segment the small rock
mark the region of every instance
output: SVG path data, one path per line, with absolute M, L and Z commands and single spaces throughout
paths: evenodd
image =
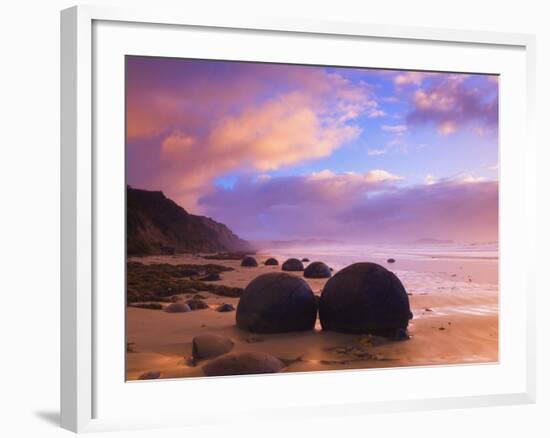
M 149 371 L 142 374 L 137 378 L 140 380 L 149 380 L 156 379 L 160 378 L 161 374 L 161 372 L 157 371 Z
M 199 299 L 190 299 L 184 302 L 189 306 L 191 310 L 196 310 L 205 309 L 209 308 L 208 304 L 205 302 Z
M 433 312 L 433 310 L 429 308 L 428 308 L 423 309 L 427 312 Z
M 192 354 L 195 359 L 205 359 L 217 357 L 230 351 L 233 347 L 234 343 L 231 339 L 216 335 L 206 334 L 204 335 L 194 336 L 192 343 Z
M 192 310 L 190 306 L 186 303 L 176 302 L 168 305 L 164 308 L 164 311 L 170 313 L 181 313 L 188 312 Z
M 277 259 L 273 258 L 268 258 L 264 263 L 264 265 L 271 266 L 277 266 L 279 264 Z
M 258 265 L 258 264 L 255 258 L 251 256 L 245 256 L 241 261 L 241 266 L 246 267 L 257 267 Z
M 162 310 L 163 308 L 163 306 L 159 303 L 138 303 L 131 305 L 131 307 L 142 308 L 140 309 L 157 310 Z
M 439 330 L 445 330 L 445 327 L 439 327 Z
M 191 269 L 180 269 L 178 272 L 179 275 L 183 277 L 188 277 L 195 276 L 199 275 L 199 272 L 197 270 Z
M 387 263 L 394 263 L 397 261 L 393 258 L 388 258 L 387 261 Z
M 170 301 L 174 303 L 180 301 L 181 299 L 181 297 L 177 295 L 174 295 L 170 297 Z
M 224 303 L 222 304 L 216 308 L 216 311 L 221 312 L 227 312 L 234 311 L 235 309 L 234 305 L 229 303 Z
M 300 261 L 304 262 L 308 262 L 311 260 L 307 258 L 302 258 L 302 260 Z
M 216 376 L 237 375 L 254 374 L 275 373 L 279 372 L 285 368 L 285 364 L 281 360 L 276 357 L 266 353 L 256 352 L 245 352 L 241 353 L 229 353 L 219 357 L 209 362 L 201 368 L 206 376 Z
M 199 293 L 195 294 L 192 298 L 192 299 L 199 300 L 204 300 L 206 297 L 205 296 L 200 294 L 201 293 Z
M 221 275 L 220 277 L 219 273 L 210 273 L 206 275 L 197 279 L 200 281 L 208 282 L 211 281 L 217 281 L 221 280 Z

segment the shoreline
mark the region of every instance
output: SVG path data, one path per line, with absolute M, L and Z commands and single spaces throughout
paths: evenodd
M 160 371 L 163 378 L 200 377 L 202 362 L 195 366 L 190 365 L 192 338 L 199 334 L 215 334 L 230 338 L 236 343 L 232 352 L 256 351 L 270 353 L 288 362 L 285 372 L 439 365 L 475 363 L 492 363 L 498 361 L 498 288 L 496 284 L 468 281 L 458 275 L 460 266 L 452 260 L 445 271 L 439 266 L 432 272 L 419 272 L 403 269 L 420 266 L 398 261 L 394 264 L 380 263 L 396 273 L 405 285 L 414 317 L 409 324 L 410 340 L 398 342 L 363 336 L 321 331 L 318 319 L 314 331 L 266 335 L 249 333 L 235 327 L 235 312 L 219 313 L 214 308 L 223 302 L 237 306 L 239 299 L 219 296 L 209 292 L 199 291 L 210 308 L 186 313 L 170 314 L 162 311 L 127 307 L 127 341 L 134 352 L 127 353 L 127 380 L 134 380 L 147 371 Z M 221 280 L 212 283 L 243 288 L 254 278 L 262 273 L 280 271 L 280 266 L 264 266 L 262 262 L 268 254 L 255 254 L 260 266 L 252 268 L 240 267 L 240 260 L 209 260 L 193 255 L 131 257 L 127 260 L 148 264 L 162 263 L 175 264 L 202 264 L 211 263 L 235 269 L 222 273 Z M 317 296 L 327 279 L 305 279 Z M 348 353 L 358 346 L 369 352 L 367 360 Z M 190 294 L 180 294 L 184 300 Z M 302 272 L 294 273 L 303 278 Z M 379 262 L 373 257 L 369 261 Z

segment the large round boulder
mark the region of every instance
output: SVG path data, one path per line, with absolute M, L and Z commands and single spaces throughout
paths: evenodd
M 205 364 L 202 369 L 206 376 L 216 376 L 239 375 L 252 374 L 275 373 L 279 372 L 285 368 L 285 364 L 278 358 L 269 354 L 260 352 L 245 352 L 241 353 L 230 353 L 219 357 Z
M 269 266 L 277 266 L 279 264 L 277 259 L 270 257 L 264 263 L 264 265 Z
M 314 329 L 317 313 L 317 305 L 315 297 L 309 285 L 301 278 L 281 272 L 274 272 L 260 275 L 250 282 L 244 291 L 237 306 L 236 321 L 238 327 L 251 332 L 262 333 L 278 333 L 309 330 Z
M 255 258 L 251 256 L 245 256 L 241 261 L 241 266 L 246 267 L 257 267 L 258 265 L 258 264 Z
M 299 260 L 295 258 L 290 258 L 284 262 L 282 266 L 282 270 L 287 271 L 303 271 L 304 269 L 303 263 Z
M 308 265 L 304 272 L 304 277 L 309 278 L 329 278 L 332 274 L 330 268 L 324 262 L 317 261 Z
M 406 330 L 409 321 L 412 317 L 408 296 L 401 282 L 394 273 L 375 263 L 355 263 L 341 270 L 327 282 L 322 292 L 319 304 L 319 317 L 323 329 L 347 333 L 368 334 L 390 337 L 394 337 L 396 332 Z

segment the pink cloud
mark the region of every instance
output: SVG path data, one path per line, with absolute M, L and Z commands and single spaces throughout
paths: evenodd
M 425 77 L 431 73 L 422 72 L 408 71 L 406 72 L 402 72 L 394 76 L 394 83 L 397 85 L 407 85 L 411 84 L 420 85 Z
M 129 69 L 127 92 L 127 137 L 130 142 L 129 151 L 134 160 L 149 162 L 163 160 L 162 172 L 147 174 L 147 169 L 139 168 L 143 185 L 164 190 L 166 194 L 193 211 L 201 212 L 196 200 L 212 188 L 212 182 L 216 177 L 235 170 L 247 172 L 263 172 L 275 170 L 301 162 L 326 157 L 346 143 L 358 137 L 361 132 L 357 120 L 361 117 L 378 117 L 383 114 L 368 85 L 352 83 L 341 75 L 307 67 L 257 64 L 246 64 L 246 68 L 233 65 L 226 75 L 212 68 L 206 71 L 186 70 L 184 62 L 169 65 L 167 77 L 163 78 L 163 68 L 158 68 L 152 72 L 144 68 Z M 174 82 L 178 72 L 182 80 Z
M 484 181 L 477 178 L 465 176 L 454 180 L 435 180 L 432 176 L 426 184 L 405 187 L 394 185 L 400 178 L 380 169 L 362 174 L 336 174 L 328 170 L 306 176 L 239 180 L 232 189 L 218 188 L 200 200 L 204 210 L 226 223 L 237 232 L 250 239 L 330 238 L 357 241 L 406 241 L 424 237 L 429 231 L 430 237 L 463 241 L 483 241 L 496 239 L 498 230 L 498 184 L 494 181 Z
M 424 124 L 435 124 L 440 135 L 449 135 L 456 132 L 466 125 L 471 124 L 475 125 L 478 133 L 486 133 L 488 129 L 494 129 L 498 122 L 498 93 L 496 82 L 489 80 L 482 86 L 466 86 L 465 82 L 470 75 L 443 75 L 436 77 L 429 87 L 417 89 L 412 96 L 413 110 L 408 114 L 407 121 L 411 124 L 419 125 Z

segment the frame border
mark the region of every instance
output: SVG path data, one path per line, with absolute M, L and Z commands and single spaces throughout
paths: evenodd
M 61 10 L 61 272 L 61 427 L 76 432 L 88 432 L 104 430 L 150 427 L 150 423 L 101 420 L 94 418 L 94 329 L 93 325 L 94 305 L 93 294 L 94 272 L 94 206 L 93 177 L 95 169 L 92 144 L 93 103 L 92 22 L 96 20 L 199 27 L 334 35 L 467 44 L 499 45 L 520 48 L 526 51 L 527 93 L 526 149 L 530 152 L 527 160 L 532 169 L 536 169 L 536 153 L 534 129 L 535 87 L 535 35 L 526 34 L 386 25 L 355 22 L 312 21 L 307 19 L 264 17 L 243 17 L 229 21 L 225 18 L 179 10 L 147 9 L 132 9 L 85 5 Z M 333 405 L 321 410 L 318 414 L 347 415 L 359 415 L 369 412 L 397 412 L 405 410 L 427 410 L 535 403 L 536 376 L 535 361 L 535 299 L 536 289 L 535 266 L 531 264 L 527 295 L 527 362 L 526 393 L 422 400 L 351 404 L 335 410 Z M 530 247 L 535 250 L 534 232 L 537 216 L 533 214 L 530 222 Z M 526 182 L 536 194 L 536 174 L 534 170 Z M 536 208 L 536 198 L 529 199 L 530 208 Z M 176 422 L 170 426 L 182 425 Z

